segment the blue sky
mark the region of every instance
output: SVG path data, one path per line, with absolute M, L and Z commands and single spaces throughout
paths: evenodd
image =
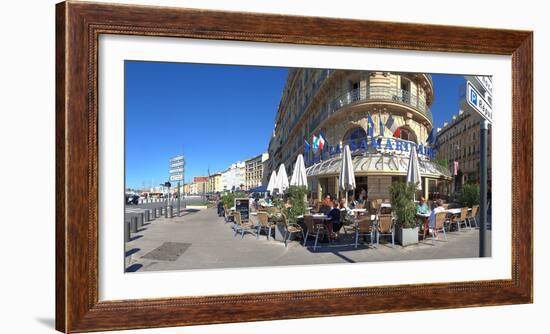
M 126 158 L 126 186 L 134 188 L 160 184 L 168 179 L 168 159 L 182 152 L 186 155 L 186 182 L 194 176 L 207 175 L 209 168 L 211 172 L 223 170 L 235 161 L 247 159 L 266 151 L 274 123 L 275 116 L 287 74 L 286 68 L 131 61 L 125 61 L 125 120 Z M 458 111 L 458 90 L 464 80 L 462 76 L 433 75 L 436 96 L 432 108 L 435 126 L 439 126 Z

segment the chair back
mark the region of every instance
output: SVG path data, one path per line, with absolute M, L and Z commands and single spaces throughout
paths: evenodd
M 286 227 L 284 228 L 288 228 L 288 221 L 286 215 L 283 213 L 281 213 L 282 220 L 281 220 L 283 224 Z
M 436 213 L 435 220 L 436 220 L 435 224 L 435 228 L 437 229 L 441 229 L 444 227 L 444 223 L 446 219 L 447 213 L 443 211 L 444 212 L 440 212 Z
M 356 222 L 356 226 L 358 231 L 363 233 L 372 231 L 372 221 L 369 216 L 361 219 Z
M 380 207 L 380 205 L 376 200 L 372 200 L 370 203 L 371 214 L 372 213 L 377 213 Z
M 393 223 L 391 214 L 382 214 L 380 215 L 379 216 L 379 223 L 378 225 L 380 233 L 391 233 L 393 227 Z
M 460 220 L 462 221 L 466 219 L 467 219 L 468 213 L 468 209 L 465 207 L 464 207 L 460 209 Z
M 242 225 L 241 213 L 237 211 L 236 210 L 233 214 L 234 220 L 234 222 L 238 225 Z
M 315 230 L 315 226 L 314 222 L 313 217 L 312 215 L 304 215 L 304 223 L 306 226 L 309 233 L 313 233 Z
M 477 216 L 477 212 L 479 208 L 479 205 L 474 205 L 472 208 L 471 215 L 472 217 L 476 217 Z
M 260 226 L 264 227 L 268 227 L 268 214 L 264 211 L 258 211 L 257 214 L 258 222 Z

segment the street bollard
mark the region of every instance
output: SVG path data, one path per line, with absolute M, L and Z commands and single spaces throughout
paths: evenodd
M 144 223 L 144 213 L 142 212 L 143 213 L 139 213 L 137 217 L 138 217 L 138 227 L 143 227 Z
M 166 207 L 162 207 L 162 216 L 165 216 L 163 217 L 168 218 L 167 208 Z
M 137 224 L 138 218 L 137 216 L 132 216 L 131 218 L 131 222 L 130 227 L 131 233 L 136 233 L 138 232 L 138 228 Z
M 131 237 L 130 232 L 130 223 L 129 221 L 125 221 L 124 224 L 124 228 L 125 242 L 129 242 Z
M 145 209 L 144 212 L 144 222 L 149 222 L 150 220 L 150 213 L 149 209 Z
M 155 218 L 159 218 L 160 216 L 160 208 L 155 207 L 154 209 L 153 207 L 154 213 Z
M 173 208 L 172 206 L 168 206 L 167 209 L 167 218 L 173 218 Z

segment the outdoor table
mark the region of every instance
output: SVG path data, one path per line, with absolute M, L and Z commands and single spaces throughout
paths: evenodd
M 457 215 L 461 213 L 461 208 L 456 208 L 452 209 L 447 209 L 446 212 L 451 214 L 453 215 Z M 467 211 L 471 211 L 471 208 L 468 208 Z

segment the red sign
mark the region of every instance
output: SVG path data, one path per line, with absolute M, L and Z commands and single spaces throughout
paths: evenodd
M 208 182 L 209 179 L 208 176 L 196 176 L 195 178 L 194 176 L 194 181 L 192 182 L 197 183 L 204 183 Z

